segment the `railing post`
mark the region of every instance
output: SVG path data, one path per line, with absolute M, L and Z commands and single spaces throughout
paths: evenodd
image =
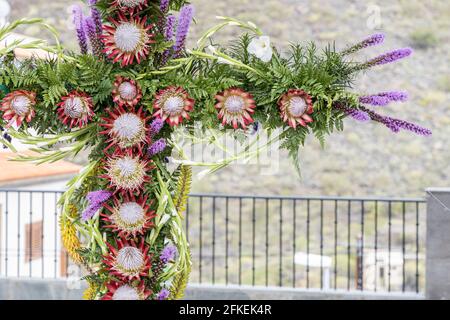
M 450 188 L 431 188 L 427 190 L 427 217 L 426 258 L 426 298 L 434 300 L 441 299 L 450 299 Z

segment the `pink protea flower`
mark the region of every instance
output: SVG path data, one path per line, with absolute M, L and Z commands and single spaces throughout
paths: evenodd
M 148 253 L 150 247 L 145 245 L 145 240 L 143 237 L 139 245 L 133 241 L 129 241 L 123 238 L 116 240 L 117 248 L 108 243 L 106 243 L 110 251 L 109 254 L 105 256 L 103 261 L 112 275 L 117 277 L 123 281 L 129 281 L 138 280 L 142 277 L 148 276 L 149 271 L 151 267 L 151 257 Z
M 125 195 L 122 200 L 115 196 L 113 203 L 115 203 L 111 206 L 107 204 L 103 205 L 110 214 L 100 213 L 106 223 L 105 227 L 110 229 L 113 231 L 118 233 L 119 237 L 126 238 L 135 237 L 138 235 L 145 235 L 146 231 L 154 226 L 153 220 L 155 216 L 155 211 L 149 209 L 152 203 L 153 202 L 147 203 L 148 197 L 141 196 L 137 198 L 133 195 Z
M 129 19 L 121 12 L 117 15 L 117 19 L 109 18 L 110 25 L 103 25 L 103 31 L 102 39 L 105 46 L 104 53 L 115 62 L 120 62 L 123 67 L 134 63 L 135 59 L 139 65 L 139 63 L 148 56 L 150 48 L 149 49 L 150 44 L 154 43 L 154 35 L 149 31 L 153 28 L 153 24 L 147 24 L 147 17 L 137 18 L 131 13 Z
M 0 110 L 4 112 L 2 116 L 4 120 L 9 121 L 6 127 L 10 127 L 14 122 L 19 128 L 24 120 L 29 123 L 34 118 L 35 114 L 34 107 L 36 104 L 36 94 L 33 92 L 22 90 L 18 90 L 10 93 L 5 96 L 2 101 L 1 105 Z
M 244 129 L 246 129 L 248 124 L 253 123 L 253 120 L 251 116 L 254 112 L 256 105 L 252 95 L 238 88 L 230 88 L 216 95 L 215 97 L 218 102 L 214 107 L 219 110 L 218 118 L 222 120 L 222 125 L 231 124 L 235 130 L 240 126 Z
M 127 79 L 121 76 L 117 76 L 115 81 L 113 87 L 112 93 L 114 102 L 121 106 L 128 106 L 133 107 L 137 105 L 142 97 L 142 93 L 141 89 L 138 85 L 135 80 Z
M 190 119 L 189 114 L 193 109 L 195 102 L 188 94 L 183 88 L 172 86 L 160 91 L 156 94 L 155 102 L 153 106 L 155 111 L 153 116 L 161 119 L 167 122 L 170 126 L 176 126 L 182 123 L 183 119 Z
M 114 0 L 111 6 L 118 8 L 121 11 L 129 11 L 137 9 L 137 10 L 141 10 L 148 5 L 148 0 Z
M 111 281 L 106 286 L 108 291 L 102 298 L 102 300 L 145 300 L 154 293 L 151 290 L 146 288 L 144 281 L 140 281 L 139 283 L 135 284 L 135 283 Z
M 151 137 L 147 134 L 148 130 L 146 124 L 149 119 L 145 117 L 142 107 L 137 111 L 128 111 L 119 106 L 113 110 L 108 110 L 109 116 L 102 119 L 105 122 L 99 125 L 105 128 L 105 130 L 99 133 L 109 136 L 109 138 L 106 142 L 107 146 L 104 150 L 105 152 L 116 145 L 119 149 L 136 148 L 139 156 L 143 154 L 143 144 L 148 143 Z
M 291 89 L 279 99 L 278 103 L 283 121 L 287 123 L 291 127 L 295 129 L 299 125 L 306 127 L 308 124 L 313 122 L 313 118 L 309 115 L 313 113 L 312 97 L 309 94 L 302 90 L 296 89 Z
M 92 98 L 85 93 L 74 90 L 68 95 L 62 98 L 62 100 L 57 106 L 59 107 L 58 112 L 59 117 L 62 122 L 70 127 L 77 126 L 82 127 L 90 121 L 94 115 L 93 108 L 93 103 Z

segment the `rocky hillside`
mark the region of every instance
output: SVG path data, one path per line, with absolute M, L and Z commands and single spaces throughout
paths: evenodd
M 431 138 L 417 137 L 408 133 L 392 134 L 383 127 L 372 124 L 361 124 L 348 119 L 345 132 L 331 137 L 323 150 L 313 137 L 301 152 L 302 178 L 296 176 L 292 163 L 283 154 L 280 158 L 280 171 L 274 175 L 264 175 L 257 167 L 238 165 L 224 170 L 218 174 L 205 178 L 199 183 L 194 184 L 195 191 L 227 193 L 313 195 L 373 195 L 396 196 L 423 196 L 425 188 L 431 186 L 448 186 L 450 173 L 450 151 L 448 139 L 450 135 L 450 55 L 450 2 L 439 0 L 377 0 L 377 6 L 369 5 L 364 1 L 330 0 L 326 1 L 286 0 L 227 0 L 221 1 L 195 0 L 197 21 L 190 39 L 195 39 L 208 27 L 214 24 L 216 15 L 227 15 L 255 22 L 281 47 L 286 47 L 289 42 L 307 42 L 315 39 L 321 46 L 330 41 L 336 41 L 336 46 L 340 48 L 375 32 L 384 32 L 387 36 L 387 43 L 382 47 L 366 51 L 360 56 L 355 58 L 363 59 L 397 47 L 410 46 L 416 49 L 415 56 L 398 64 L 378 68 L 357 82 L 355 87 L 360 91 L 371 93 L 387 90 L 408 90 L 411 97 L 410 102 L 388 106 L 385 111 L 396 116 L 430 127 L 435 133 Z M 13 8 L 12 18 L 41 16 L 45 17 L 60 30 L 63 41 L 68 46 L 75 49 L 73 30 L 70 26 L 70 6 L 73 1 L 63 0 L 44 1 L 10 0 Z M 23 31 L 28 35 L 42 37 L 41 31 L 31 27 Z M 236 35 L 237 30 L 230 30 L 222 33 L 219 42 Z

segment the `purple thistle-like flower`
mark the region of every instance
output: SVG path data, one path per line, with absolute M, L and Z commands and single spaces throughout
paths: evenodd
M 75 26 L 77 35 L 77 37 L 80 48 L 82 54 L 86 54 L 88 51 L 88 46 L 87 41 L 86 32 L 84 24 L 84 18 L 81 7 L 79 5 L 75 5 L 72 10 L 73 16 L 73 22 Z
M 407 57 L 413 53 L 413 50 L 410 48 L 402 48 L 404 49 L 400 49 L 389 52 L 381 55 L 361 65 L 360 69 L 365 69 L 378 65 L 382 65 L 394 62 Z
M 149 147 L 148 152 L 149 156 L 152 157 L 162 152 L 166 147 L 167 146 L 166 141 L 163 137 L 155 142 Z
M 103 205 L 103 204 L 111 198 L 112 194 L 111 192 L 102 190 L 98 190 L 100 191 L 89 192 L 86 198 L 88 200 L 89 204 L 87 208 L 83 211 L 82 215 L 82 219 L 85 221 L 92 218 L 95 214 Z
M 186 5 L 181 8 L 179 17 L 175 44 L 174 48 L 175 56 L 178 57 L 181 53 L 185 46 L 186 40 L 189 30 L 190 25 L 193 18 L 194 12 L 194 7 L 191 5 Z
M 165 264 L 174 259 L 177 252 L 177 248 L 176 247 L 172 245 L 167 245 L 163 250 L 160 256 L 160 260 Z
M 413 132 L 419 135 L 428 136 L 432 135 L 432 131 L 428 129 L 412 123 L 403 120 L 390 117 L 381 115 L 375 112 L 364 107 L 361 107 L 361 109 L 368 114 L 373 121 L 379 122 L 383 124 L 387 127 L 392 131 L 396 133 L 400 131 L 401 129 Z
M 384 34 L 375 34 L 343 51 L 342 54 L 345 55 L 351 54 L 363 49 L 369 47 L 381 44 L 383 43 L 385 38 Z
M 100 35 L 102 34 L 102 19 L 100 11 L 95 7 L 97 0 L 88 0 L 88 5 L 90 6 L 91 16 L 93 20 L 97 34 Z
M 160 9 L 162 13 L 167 13 L 169 9 L 170 0 L 161 0 L 160 3 Z
M 391 92 L 385 92 L 379 93 L 375 95 L 364 96 L 360 97 L 360 102 L 364 104 L 367 104 L 375 106 L 385 106 L 389 104 L 391 102 L 403 102 L 407 100 L 408 98 L 408 94 L 407 92 L 399 91 L 393 91 Z
M 149 132 L 152 137 L 156 136 L 162 129 L 164 125 L 164 121 L 162 119 L 156 118 L 158 119 L 153 120 L 150 126 Z
M 161 290 L 157 295 L 157 300 L 167 300 L 170 295 L 170 291 L 164 288 L 164 289 Z
M 84 22 L 85 22 L 86 31 L 92 48 L 93 53 L 100 58 L 103 54 L 103 44 L 98 33 L 97 34 L 95 23 L 92 17 L 87 17 Z

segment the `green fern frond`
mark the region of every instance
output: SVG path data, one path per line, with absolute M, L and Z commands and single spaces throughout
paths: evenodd
M 188 284 L 191 271 L 191 263 L 190 265 L 191 257 L 191 253 L 189 249 L 186 249 L 189 251 L 185 254 L 189 257 L 188 261 L 188 264 L 187 262 L 184 269 L 180 270 L 178 274 L 174 277 L 170 290 L 171 294 L 170 295 L 170 299 L 173 300 L 179 300 L 183 298 Z

